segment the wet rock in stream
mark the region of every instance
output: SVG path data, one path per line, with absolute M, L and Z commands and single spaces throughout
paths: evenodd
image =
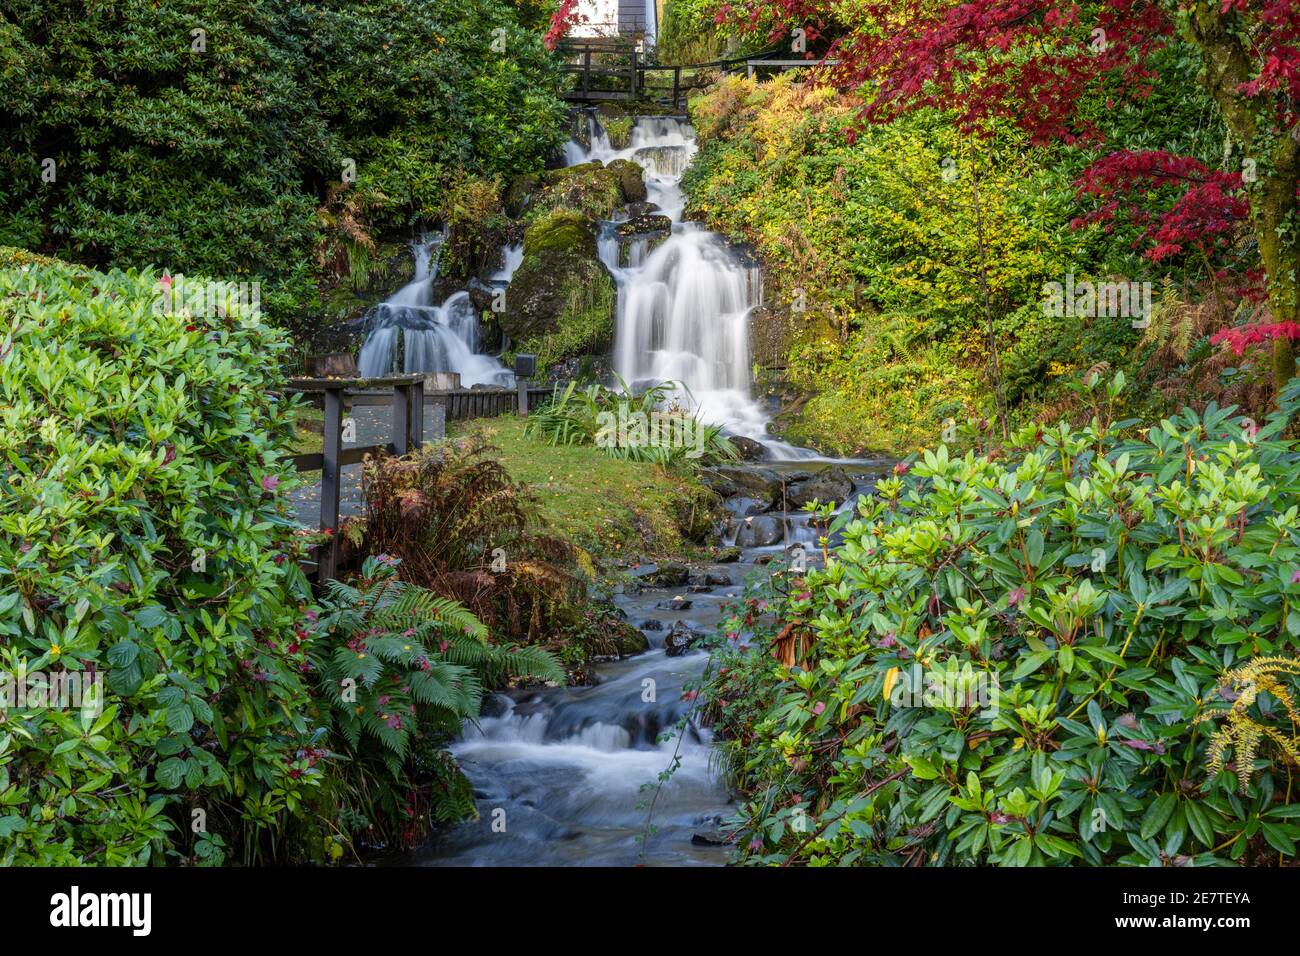
M 664 562 L 658 565 L 654 571 L 640 578 L 640 583 L 644 586 L 654 588 L 669 588 L 678 587 L 686 584 L 689 577 L 689 570 L 684 564 Z
M 683 655 L 693 646 L 704 638 L 703 634 L 693 629 L 685 622 L 678 621 L 674 624 L 666 637 L 664 646 L 665 652 L 670 658 Z
M 789 511 L 799 510 L 806 504 L 817 499 L 824 504 L 832 502 L 838 505 L 844 503 L 853 492 L 854 486 L 852 481 L 842 469 L 832 466 L 805 479 L 787 485 L 785 496 L 785 503 Z
M 681 611 L 690 610 L 694 602 L 677 595 L 672 600 L 659 602 L 656 606 L 660 610 Z
M 780 516 L 766 515 L 759 515 L 742 520 L 737 527 L 736 544 L 740 548 L 768 546 L 782 541 L 784 537 L 784 521 Z

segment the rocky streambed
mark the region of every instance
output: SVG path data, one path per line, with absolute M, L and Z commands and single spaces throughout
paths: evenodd
M 724 605 L 742 595 L 746 579 L 764 573 L 764 566 L 794 546 L 815 544 L 815 532 L 794 504 L 817 497 L 851 508 L 893 464 L 883 461 L 846 463 L 804 462 L 735 465 L 711 470 L 705 477 L 727 496 L 728 518 L 718 530 L 717 559 L 705 562 L 668 561 L 633 569 L 614 601 L 628 622 L 646 634 L 648 651 L 598 664 L 588 686 L 520 689 L 492 696 L 481 719 L 451 748 L 474 787 L 480 819 L 453 826 L 410 859 L 418 865 L 722 865 L 727 861 L 726 822 L 733 814 L 732 797 L 710 764 L 711 732 L 696 721 L 682 688 L 702 674 L 709 658 L 700 641 L 722 620 Z M 816 562 L 817 548 L 807 547 L 808 561 Z M 657 793 L 660 775 L 672 769 Z

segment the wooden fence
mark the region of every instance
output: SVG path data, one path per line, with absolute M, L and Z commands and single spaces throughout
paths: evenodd
M 442 405 L 448 422 L 520 412 L 520 398 L 524 399 L 524 414 L 552 397 L 554 386 L 522 386 L 518 391 L 494 389 L 425 390 L 422 374 L 407 374 L 365 379 L 315 378 L 294 378 L 289 381 L 289 391 L 320 396 L 324 415 L 322 452 L 295 456 L 292 460 L 297 472 L 322 472 L 318 527 L 329 534 L 329 539 L 317 549 L 316 560 L 306 565 L 308 573 L 315 571 L 320 582 L 336 577 L 338 568 L 338 530 L 343 469 L 381 451 L 400 456 L 422 446 L 426 404 Z M 343 447 L 344 406 L 390 406 L 392 410 L 390 440 L 384 443 Z

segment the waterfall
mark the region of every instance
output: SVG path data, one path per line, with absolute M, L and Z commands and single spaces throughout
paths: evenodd
M 439 305 L 433 304 L 433 286 L 437 276 L 437 255 L 442 238 L 436 237 L 431 241 L 426 238 L 412 244 L 416 273 L 412 281 L 376 307 L 371 316 L 369 333 L 359 353 L 358 368 L 362 377 L 377 377 L 392 374 L 402 345 L 402 372 L 453 372 L 461 374 L 461 386 L 485 385 L 510 386 L 514 383 L 513 373 L 493 357 L 480 352 L 481 336 L 477 312 L 467 292 L 457 291 Z M 504 249 L 505 265 L 489 279 L 491 284 L 501 285 L 507 282 L 522 260 L 522 246 Z
M 652 213 L 673 219 L 671 231 L 661 242 L 645 237 L 622 238 L 612 226 L 601 231 L 598 253 L 615 278 L 619 289 L 614 354 L 614 370 L 635 389 L 671 380 L 683 384 L 688 391 L 683 400 L 694 405 L 703 420 L 723 426 L 727 432 L 761 441 L 777 459 L 814 458 L 814 453 L 774 439 L 767 432 L 768 416 L 752 395 L 749 341 L 749 315 L 762 298 L 761 271 L 755 266 L 743 263 L 722 239 L 695 222 L 680 222 L 686 201 L 679 182 L 697 149 L 694 130 L 687 121 L 676 117 L 637 117 L 627 149 L 614 150 L 594 114 L 587 114 L 590 148 L 571 142 L 566 153 L 571 163 L 628 159 L 643 167 Z

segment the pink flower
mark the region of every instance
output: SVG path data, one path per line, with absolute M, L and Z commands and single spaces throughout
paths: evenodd
M 1291 583 L 1296 584 L 1300 583 L 1300 568 L 1299 570 L 1294 571 L 1291 577 Z
M 910 465 L 904 462 L 899 462 L 895 464 L 893 471 L 896 476 L 901 476 L 906 474 L 910 469 Z
M 812 709 L 814 715 L 818 715 L 822 714 L 825 710 L 825 703 L 819 700 Z
M 274 492 L 278 486 L 279 482 L 279 477 L 272 475 L 265 475 L 261 481 L 261 486 L 264 491 L 269 492 Z
M 1026 598 L 1026 593 L 1023 588 L 1015 588 L 1008 596 L 1008 606 L 1014 606 L 1022 602 Z

